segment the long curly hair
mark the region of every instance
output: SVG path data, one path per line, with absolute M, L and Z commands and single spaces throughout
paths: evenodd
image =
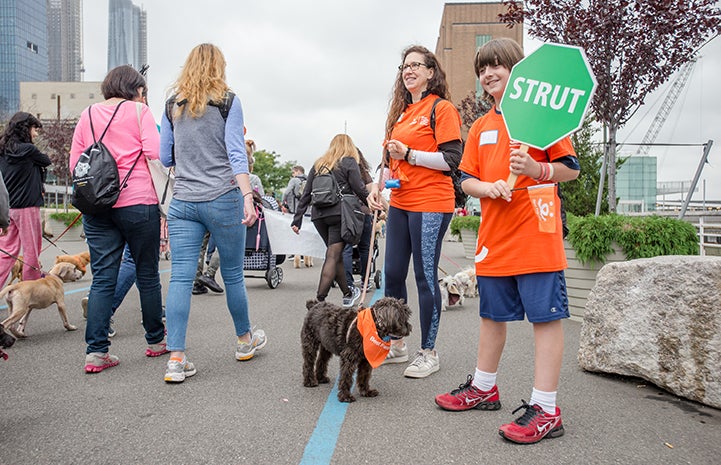
M 424 47 L 419 45 L 413 45 L 403 50 L 401 64 L 402 65 L 409 54 L 415 52 L 424 56 L 424 64 L 429 68 L 434 69 L 434 73 L 427 86 L 427 91 L 440 97 L 445 99 L 450 100 L 450 94 L 446 80 L 446 76 L 434 54 Z M 411 101 L 411 94 L 405 87 L 402 76 L 403 72 L 399 69 L 393 89 L 389 106 L 389 110 L 386 122 L 386 139 L 388 139 L 396 122 L 407 106 Z
M 332 140 L 328 149 L 325 154 L 320 157 L 314 164 L 316 172 L 320 169 L 321 166 L 325 166 L 329 169 L 332 170 L 341 159 L 349 156 L 353 158 L 358 162 L 359 160 L 358 152 L 356 146 L 350 136 L 343 134 L 337 134 Z
M 25 112 L 17 112 L 12 117 L 8 123 L 0 139 L 0 156 L 4 156 L 6 152 L 12 152 L 19 143 L 33 143 L 30 131 L 33 127 L 38 128 L 42 128 L 42 123 L 36 117 L 29 113 Z
M 177 101 L 186 100 L 185 105 L 176 105 L 175 109 L 174 118 L 181 116 L 185 111 L 192 119 L 204 115 L 209 102 L 222 102 L 229 88 L 226 82 L 225 68 L 226 62 L 223 54 L 217 46 L 205 42 L 193 48 L 187 58 L 179 77 L 172 87 Z

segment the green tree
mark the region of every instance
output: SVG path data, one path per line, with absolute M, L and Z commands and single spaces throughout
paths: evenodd
M 498 16 L 500 20 L 511 25 L 521 25 L 532 36 L 541 40 L 579 46 L 584 49 L 598 83 L 591 106 L 596 119 L 605 126 L 607 144 L 608 198 L 609 211 L 616 212 L 617 132 L 636 112 L 649 94 L 666 81 L 676 70 L 695 56 L 706 43 L 721 33 L 721 10 L 718 0 L 673 1 L 665 0 L 617 0 L 595 1 L 569 0 L 503 0 L 509 12 Z
M 286 187 L 290 179 L 292 167 L 298 164 L 296 161 L 280 162 L 280 155 L 273 151 L 269 152 L 265 150 L 257 150 L 253 155 L 255 160 L 253 172 L 260 178 L 264 189 L 266 193 L 274 193 L 277 199 Z
M 568 182 L 562 183 L 562 192 L 564 199 L 564 207 L 567 212 L 579 216 L 594 214 L 603 158 L 603 151 L 597 144 L 592 141 L 592 137 L 596 130 L 591 119 L 587 118 L 580 129 L 571 136 L 572 143 L 577 155 L 580 166 L 580 173 L 578 179 Z M 607 185 L 604 185 L 603 198 L 601 208 L 601 213 L 608 213 Z

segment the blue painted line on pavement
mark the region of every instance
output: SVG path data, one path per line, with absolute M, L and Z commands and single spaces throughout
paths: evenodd
M 325 405 L 320 415 L 315 428 L 306 446 L 300 465 L 319 465 L 330 464 L 337 442 L 337 441 L 349 403 L 340 402 L 337 397 L 338 393 L 338 379 L 337 377 L 334 386 L 329 395 Z M 384 277 L 382 276 L 381 287 L 374 292 L 369 305 L 371 305 L 377 300 L 383 297 L 383 283 Z

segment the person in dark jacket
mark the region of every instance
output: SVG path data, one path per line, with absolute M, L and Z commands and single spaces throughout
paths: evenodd
M 343 193 L 348 194 L 354 193 L 365 203 L 368 197 L 368 192 L 361 177 L 358 163 L 359 157 L 356 147 L 351 138 L 344 134 L 338 134 L 333 139 L 327 152 L 315 162 L 307 178 L 307 186 L 298 203 L 291 226 L 294 232 L 299 233 L 305 211 L 310 205 L 313 182 L 322 167 L 331 171 Z M 342 256 L 345 243 L 341 237 L 341 205 L 338 203 L 329 207 L 312 206 L 311 219 L 327 247 L 316 296 L 318 301 L 325 301 L 334 279 L 343 293 L 343 306 L 347 308 L 352 307 L 358 300 L 361 294 L 358 288 L 348 286 L 343 263 Z M 371 208 L 381 208 L 374 202 Z
M 22 252 L 24 264 L 23 273 L 23 280 L 32 280 L 41 278 L 39 256 L 41 251 L 42 235 L 40 208 L 43 204 L 45 170 L 51 163 L 50 158 L 39 150 L 33 143 L 42 125 L 38 119 L 29 113 L 19 111 L 10 120 L 0 139 L 0 168 L 9 196 L 9 213 L 10 221 L 6 235 L 0 237 L 0 247 L 5 253 L 0 253 L 0 284 L 5 283 L 15 261 L 11 255 L 18 256 Z

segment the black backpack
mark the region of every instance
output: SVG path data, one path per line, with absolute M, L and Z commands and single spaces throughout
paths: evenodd
M 455 208 L 464 208 L 466 204 L 468 196 L 462 189 L 461 185 L 460 172 L 457 166 L 451 166 L 448 172 L 443 172 L 446 176 L 451 176 L 454 188 L 455 202 Z M 436 122 L 435 113 L 436 104 L 445 99 L 439 97 L 433 103 L 430 116 L 430 126 L 434 133 L 434 139 L 435 137 L 435 126 Z
M 88 114 L 93 143 L 84 150 L 73 170 L 72 175 L 73 192 L 72 197 L 72 203 L 82 214 L 96 215 L 110 210 L 117 201 L 121 190 L 127 186 L 127 180 L 142 154 L 142 150 L 121 183 L 117 164 L 112 154 L 102 141 L 112 121 L 123 103 L 128 100 L 123 100 L 117 106 L 100 137 L 96 141 L 91 112 L 92 104 L 88 109 Z
M 335 205 L 339 203 L 341 195 L 339 186 L 335 178 L 330 169 L 323 164 L 316 173 L 311 186 L 311 205 L 320 208 L 327 208 Z

